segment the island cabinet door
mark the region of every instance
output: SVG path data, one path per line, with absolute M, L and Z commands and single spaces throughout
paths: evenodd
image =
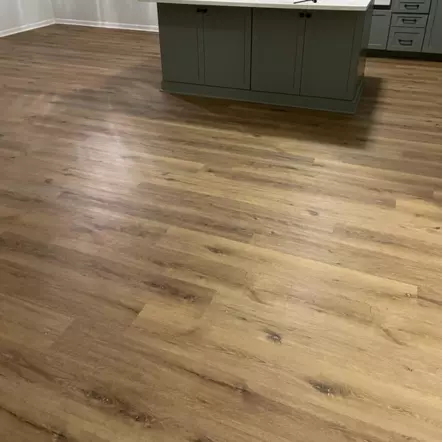
M 277 93 L 298 94 L 300 90 L 302 51 L 305 23 L 305 13 L 298 11 L 288 11 L 284 9 L 270 9 L 254 8 L 253 13 L 252 54 L 251 85 L 252 90 Z
M 424 42 L 423 52 L 434 53 L 442 54 L 442 0 L 433 0 L 432 3 Z
M 244 7 L 231 7 L 209 6 L 204 8 L 203 17 L 204 62 L 205 85 L 241 89 L 250 89 L 250 63 L 251 41 L 251 9 Z
M 197 6 L 187 5 L 166 4 L 158 3 L 158 14 L 160 34 L 160 42 L 163 77 L 164 81 L 178 82 L 200 84 L 204 83 L 204 69 L 202 47 L 202 29 L 203 17 L 202 13 L 197 12 Z
M 306 15 L 306 26 L 304 38 L 304 47 L 302 65 L 301 95 L 315 97 L 337 99 L 353 99 L 355 91 L 357 66 L 359 61 L 359 51 L 361 40 L 360 26 L 363 21 L 359 13 L 338 11 L 312 11 Z

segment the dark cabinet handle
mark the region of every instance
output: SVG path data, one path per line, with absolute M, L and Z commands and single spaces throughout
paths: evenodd
M 404 4 L 404 8 L 408 10 L 418 10 L 420 6 L 419 4 Z
M 417 23 L 417 19 L 415 18 L 403 18 L 402 20 L 404 24 L 415 24 Z
M 398 39 L 399 44 L 403 46 L 412 46 L 413 40 L 409 39 L 409 40 Z
M 208 12 L 208 9 L 206 8 L 197 8 L 197 13 L 202 13 L 204 14 Z
M 312 14 L 310 13 L 306 13 L 306 18 L 311 18 Z
M 299 12 L 299 17 L 304 18 L 305 17 L 305 13 L 301 12 L 300 14 Z

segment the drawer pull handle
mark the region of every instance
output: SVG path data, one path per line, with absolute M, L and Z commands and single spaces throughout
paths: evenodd
M 404 24 L 415 24 L 417 23 L 417 19 L 415 18 L 403 18 L 402 21 Z
M 413 40 L 409 39 L 405 40 L 401 39 L 398 39 L 399 44 L 403 46 L 412 46 Z
M 302 19 L 303 18 L 305 17 L 305 13 L 301 13 L 303 12 L 299 13 L 299 15 Z
M 404 4 L 404 8 L 408 10 L 418 10 L 420 6 L 419 4 Z
M 197 13 L 202 13 L 204 14 L 208 12 L 207 8 L 197 8 Z

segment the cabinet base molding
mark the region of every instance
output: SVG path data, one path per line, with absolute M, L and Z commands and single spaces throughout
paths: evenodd
M 437 54 L 421 52 L 410 52 L 396 51 L 380 50 L 370 49 L 366 52 L 368 57 L 384 58 L 392 58 L 413 59 L 427 61 L 437 61 L 442 62 L 442 54 Z
M 256 91 L 225 88 L 176 82 L 162 81 L 162 91 L 174 94 L 201 96 L 213 98 L 229 99 L 241 101 L 291 107 L 330 111 L 341 113 L 351 114 L 355 114 L 362 93 L 363 85 L 363 81 L 360 82 L 356 90 L 356 94 L 352 100 L 332 99 L 275 93 L 262 92 Z

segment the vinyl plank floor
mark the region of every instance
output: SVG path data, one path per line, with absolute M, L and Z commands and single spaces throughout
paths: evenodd
M 442 441 L 442 332 L 442 64 L 436 62 L 368 58 L 366 86 L 358 112 L 353 116 L 165 94 L 160 91 L 161 69 L 157 34 L 56 25 L 0 39 L 0 398 L 0 439 L 9 442 L 438 442 Z

